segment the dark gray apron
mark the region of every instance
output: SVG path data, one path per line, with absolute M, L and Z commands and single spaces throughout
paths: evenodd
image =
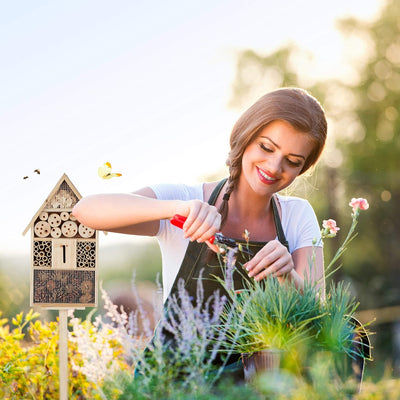
M 167 298 L 164 305 L 164 310 L 168 309 L 169 300 L 174 296 L 178 297 L 178 283 L 182 278 L 184 281 L 184 286 L 189 295 L 193 300 L 193 304 L 196 304 L 198 281 L 201 277 L 203 285 L 204 302 L 218 290 L 220 296 L 225 295 L 228 300 L 230 299 L 225 290 L 215 277 L 224 278 L 224 266 L 219 259 L 217 254 L 210 250 L 205 243 L 189 242 L 185 255 L 168 297 Z M 220 353 L 214 363 L 218 366 L 224 362 L 226 372 L 232 375 L 236 379 L 243 379 L 243 370 L 240 359 L 240 354 L 235 353 L 229 355 Z M 238 251 L 236 259 L 237 270 L 233 272 L 232 279 L 235 290 L 239 290 L 245 288 L 244 280 L 251 282 L 253 278 L 248 277 L 246 270 L 240 271 L 242 265 L 249 260 L 248 256 Z M 277 207 L 273 198 L 272 200 L 273 214 L 278 238 L 280 242 L 288 248 L 288 244 L 284 235 Z M 243 238 L 235 241 L 247 247 L 255 254 L 265 246 L 266 242 L 256 242 L 252 241 L 246 242 Z M 208 202 L 210 205 L 214 205 L 222 188 L 227 180 L 227 179 L 220 181 L 212 193 Z M 169 342 L 168 349 L 173 349 L 174 336 L 164 329 L 163 334 L 165 340 Z

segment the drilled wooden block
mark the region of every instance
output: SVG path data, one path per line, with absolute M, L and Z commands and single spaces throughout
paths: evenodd
M 33 274 L 33 304 L 42 306 L 69 305 L 95 306 L 95 296 L 96 282 L 95 271 L 85 270 L 35 270 Z

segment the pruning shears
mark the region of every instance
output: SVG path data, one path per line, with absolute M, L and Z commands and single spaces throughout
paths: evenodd
M 217 232 L 214 236 L 211 237 L 207 240 L 212 244 L 218 244 L 225 245 L 228 249 L 236 251 L 240 250 L 240 251 L 253 257 L 254 253 L 246 247 L 235 241 L 234 239 L 225 237 L 221 232 Z M 185 222 L 187 218 L 181 215 L 177 214 L 170 219 L 170 223 L 177 227 L 182 229 Z

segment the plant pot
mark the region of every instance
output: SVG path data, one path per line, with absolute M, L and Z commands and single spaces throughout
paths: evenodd
M 242 359 L 244 371 L 244 376 L 246 381 L 251 381 L 255 376 L 257 374 L 261 372 L 271 372 L 275 371 L 279 369 L 282 355 L 282 351 L 275 349 L 267 349 L 249 353 L 242 353 Z

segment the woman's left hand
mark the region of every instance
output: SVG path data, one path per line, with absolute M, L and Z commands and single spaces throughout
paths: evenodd
M 251 260 L 244 265 L 250 277 L 254 277 L 257 282 L 265 278 L 269 275 L 273 274 L 279 277 L 280 276 L 290 273 L 294 268 L 294 263 L 291 255 L 288 251 L 286 247 L 281 244 L 278 240 L 272 240 L 267 243 Z

